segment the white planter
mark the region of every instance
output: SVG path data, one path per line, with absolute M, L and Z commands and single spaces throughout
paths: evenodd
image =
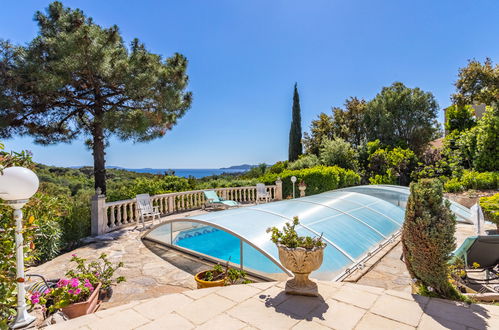
M 291 294 L 311 296 L 319 296 L 317 284 L 308 278 L 311 272 L 316 270 L 321 266 L 323 259 L 323 254 L 325 247 L 325 243 L 322 248 L 316 248 L 309 250 L 300 247 L 296 248 L 289 248 L 279 244 L 278 246 L 279 258 L 283 266 L 293 272 L 294 278 L 286 281 L 285 292 Z

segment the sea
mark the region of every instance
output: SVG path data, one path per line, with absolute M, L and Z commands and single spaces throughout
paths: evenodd
M 186 177 L 186 178 L 191 176 L 197 178 L 201 178 L 214 175 L 219 175 L 225 173 L 241 173 L 247 171 L 244 169 L 155 169 L 149 168 L 133 169 L 125 168 L 125 170 L 130 171 L 141 173 L 161 174 L 172 171 L 174 172 L 174 175 L 181 177 Z

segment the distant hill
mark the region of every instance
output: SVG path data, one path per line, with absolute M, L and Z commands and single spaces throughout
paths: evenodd
M 252 168 L 257 167 L 257 165 L 254 165 L 244 164 L 242 165 L 238 165 L 227 167 L 219 168 L 223 170 L 229 169 L 232 170 L 248 170 Z

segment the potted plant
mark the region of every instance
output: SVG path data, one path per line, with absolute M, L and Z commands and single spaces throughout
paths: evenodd
M 291 294 L 311 296 L 318 296 L 318 291 L 317 284 L 309 279 L 308 277 L 311 272 L 318 269 L 321 265 L 323 260 L 323 253 L 326 245 L 322 240 L 322 236 L 314 238 L 307 236 L 299 236 L 294 228 L 300 223 L 298 217 L 294 217 L 292 223 L 286 223 L 282 231 L 275 227 L 269 228 L 266 231 L 272 233 L 271 240 L 278 246 L 279 258 L 283 266 L 293 272 L 294 278 L 286 281 L 285 292 Z
M 106 254 L 102 253 L 99 257 L 97 261 L 93 261 L 86 265 L 86 259 L 79 257 L 73 253 L 71 261 L 77 264 L 76 268 L 67 272 L 66 276 L 75 276 L 76 273 L 92 274 L 101 284 L 99 292 L 99 300 L 108 301 L 113 293 L 112 286 L 127 280 L 122 276 L 114 278 L 115 271 L 124 266 L 123 262 L 120 262 L 114 265 L 109 261 Z
M 246 279 L 246 273 L 242 270 L 230 267 L 228 260 L 225 266 L 225 270 L 220 264 L 216 264 L 212 269 L 200 272 L 195 275 L 195 280 L 197 284 L 198 289 L 211 287 L 222 286 L 241 283 L 243 284 L 252 282 Z
M 31 295 L 31 304 L 40 303 L 46 307 L 46 312 L 50 314 L 59 309 L 71 319 L 94 312 L 98 306 L 98 296 L 101 285 L 95 277 L 79 274 L 79 277 L 63 278 L 58 281 L 55 288 L 46 289 L 44 293 L 36 292 Z

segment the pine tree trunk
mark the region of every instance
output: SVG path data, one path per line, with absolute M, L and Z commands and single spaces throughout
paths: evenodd
M 94 125 L 93 134 L 93 146 L 94 168 L 94 187 L 96 190 L 100 188 L 102 194 L 106 195 L 106 181 L 105 158 L 105 152 L 104 131 L 99 119 L 96 118 Z

